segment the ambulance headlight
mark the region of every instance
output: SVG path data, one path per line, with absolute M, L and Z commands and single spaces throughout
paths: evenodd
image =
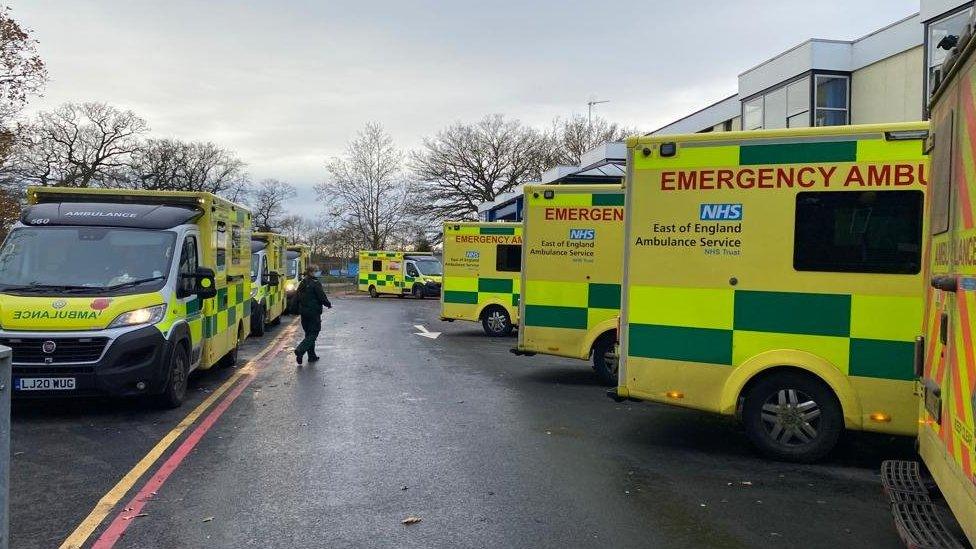
M 115 328 L 138 325 L 149 324 L 155 324 L 163 320 L 166 310 L 166 304 L 156 305 L 157 306 L 148 307 L 126 312 L 119 315 L 109 326 L 109 328 Z
M 292 280 L 288 280 L 285 285 L 285 288 L 286 292 L 291 292 L 295 290 L 295 282 Z
M 252 287 L 250 294 L 251 299 L 255 298 L 258 292 L 258 288 L 256 287 Z

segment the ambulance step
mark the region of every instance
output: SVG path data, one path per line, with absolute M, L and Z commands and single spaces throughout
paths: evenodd
M 881 479 L 884 492 L 892 504 L 907 502 L 930 503 L 930 490 L 922 478 L 918 462 L 905 460 L 887 460 L 882 463 Z
M 941 513 L 938 507 L 932 503 L 914 502 L 902 502 L 891 505 L 896 528 L 903 542 L 911 549 L 965 549 L 961 543 L 946 526 L 941 517 Z

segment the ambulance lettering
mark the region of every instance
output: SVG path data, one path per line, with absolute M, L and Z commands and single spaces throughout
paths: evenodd
M 699 211 L 700 212 L 699 219 L 703 221 L 738 221 L 742 219 L 742 204 L 701 204 Z
M 595 229 L 570 229 L 569 234 L 569 240 L 595 240 Z
M 892 164 L 833 166 L 798 166 L 759 168 L 746 167 L 731 169 L 717 169 L 661 171 L 659 183 L 661 191 L 691 191 L 714 190 L 803 188 L 870 187 L 901 187 L 917 185 L 927 185 L 926 167 L 924 163 L 911 164 Z
M 550 221 L 623 221 L 623 209 L 611 207 L 546 207 L 544 213 L 544 219 Z

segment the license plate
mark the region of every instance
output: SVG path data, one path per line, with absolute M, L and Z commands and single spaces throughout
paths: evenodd
M 76 389 L 76 378 L 19 378 L 15 386 L 15 390 L 28 391 L 72 390 Z

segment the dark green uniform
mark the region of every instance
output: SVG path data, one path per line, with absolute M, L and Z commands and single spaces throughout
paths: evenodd
M 325 293 L 319 280 L 315 277 L 305 276 L 296 291 L 296 298 L 302 326 L 305 337 L 295 350 L 295 354 L 300 358 L 307 352 L 310 358 L 316 358 L 315 349 L 315 343 L 321 329 L 321 315 L 323 306 L 331 309 L 331 304 Z

